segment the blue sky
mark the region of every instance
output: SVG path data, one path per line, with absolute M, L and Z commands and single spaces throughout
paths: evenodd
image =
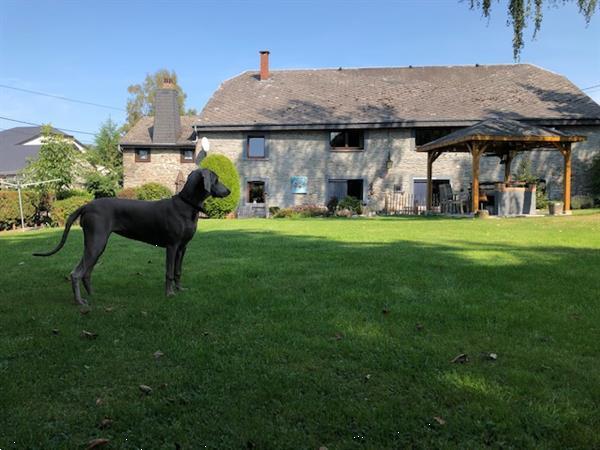
M 175 70 L 188 97 L 186 106 L 200 110 L 221 82 L 245 70 L 258 68 L 260 49 L 271 50 L 271 68 L 367 67 L 380 66 L 487 64 L 512 63 L 512 30 L 506 26 L 506 0 L 496 3 L 490 20 L 482 18 L 480 12 L 468 9 L 468 0 L 406 0 L 384 1 L 371 0 L 189 1 L 0 1 L 0 84 L 38 91 L 121 108 L 125 108 L 128 85 L 141 82 L 147 73 L 163 68 Z M 574 3 L 562 7 L 545 9 L 542 29 L 535 41 L 531 40 L 532 30 L 526 30 L 526 45 L 520 61 L 535 64 L 564 75 L 581 88 L 600 84 L 600 13 L 586 26 Z M 109 115 L 120 124 L 124 121 L 125 112 L 68 102 L 0 88 L 0 116 L 37 123 L 50 122 L 59 127 L 94 132 Z M 600 103 L 600 88 L 585 91 Z M 0 128 L 9 128 L 18 124 L 0 119 Z M 82 141 L 90 142 L 94 136 L 75 133 Z

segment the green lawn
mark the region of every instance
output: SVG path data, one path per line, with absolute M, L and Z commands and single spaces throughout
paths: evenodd
M 432 448 L 600 448 L 600 213 L 572 217 L 492 220 L 413 218 L 204 221 L 187 252 L 183 282 L 192 289 L 171 299 L 163 298 L 164 250 L 113 236 L 92 278 L 96 292 L 87 315 L 74 305 L 67 276 L 82 254 L 82 233 L 74 228 L 64 249 L 52 258 L 33 258 L 31 252 L 54 248 L 62 230 L 4 234 L 0 236 L 0 448 L 84 448 L 92 438 L 107 438 L 114 449 L 237 448 L 275 449 Z M 461 352 L 469 355 L 467 364 L 451 363 Z M 105 416 L 114 421 L 109 429 L 97 428 Z M 79 337 L 83 329 L 99 335 L 93 340 Z M 138 389 L 141 383 L 154 389 L 148 396 Z M 496 352 L 497 361 L 485 356 Z

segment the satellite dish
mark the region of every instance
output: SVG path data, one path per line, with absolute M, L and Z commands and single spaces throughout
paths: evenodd
M 208 138 L 206 137 L 202 137 L 201 142 L 201 149 L 207 152 L 210 150 L 210 143 Z

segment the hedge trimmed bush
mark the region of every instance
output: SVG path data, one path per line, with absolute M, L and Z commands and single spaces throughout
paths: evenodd
M 8 230 L 20 225 L 20 211 L 17 191 L 0 190 L 0 230 Z M 36 205 L 39 200 L 40 195 L 33 191 L 22 191 L 22 200 L 24 219 L 27 226 L 32 225 L 37 211 Z
M 166 198 L 170 198 L 173 194 L 167 187 L 159 183 L 151 182 L 138 187 L 134 190 L 136 190 L 137 199 L 142 200 L 160 200 Z
M 67 219 L 70 215 L 80 207 L 91 201 L 91 195 L 86 195 L 84 196 L 74 196 L 61 200 L 57 200 L 52 205 L 51 212 L 52 226 L 64 226 Z
M 212 218 L 223 218 L 236 209 L 240 199 L 240 179 L 236 167 L 228 158 L 223 155 L 217 154 L 211 154 L 202 160 L 200 167 L 212 170 L 218 175 L 220 181 L 231 191 L 230 195 L 224 198 L 209 198 L 204 204 L 204 211 Z
M 325 206 L 317 205 L 298 205 L 288 208 L 280 209 L 273 214 L 273 218 L 300 218 L 319 217 L 323 217 L 328 215 L 329 211 Z

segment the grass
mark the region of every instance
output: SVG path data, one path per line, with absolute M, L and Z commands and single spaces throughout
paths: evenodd
M 30 252 L 53 248 L 62 230 L 4 234 L 0 239 L 0 448 L 82 448 L 93 438 L 110 438 L 109 448 L 254 448 L 258 449 L 447 448 L 600 448 L 600 352 L 600 216 L 597 212 L 569 217 L 489 220 L 416 218 L 203 221 L 187 253 L 183 281 L 191 289 L 170 300 L 163 297 L 164 250 L 114 236 L 94 273 L 95 294 L 89 314 L 82 314 L 73 303 L 67 276 L 82 254 L 82 231 L 74 228 L 64 249 L 52 258 L 32 258 Z M 470 362 L 458 365 L 450 360 L 465 352 Z M 83 329 L 99 334 L 93 341 L 79 337 Z M 97 428 L 105 416 L 114 420 L 110 429 Z M 150 396 L 139 392 L 140 383 L 154 388 Z M 497 361 L 486 359 L 488 353 L 497 353 Z M 152 357 L 158 349 L 165 353 L 160 359 Z

